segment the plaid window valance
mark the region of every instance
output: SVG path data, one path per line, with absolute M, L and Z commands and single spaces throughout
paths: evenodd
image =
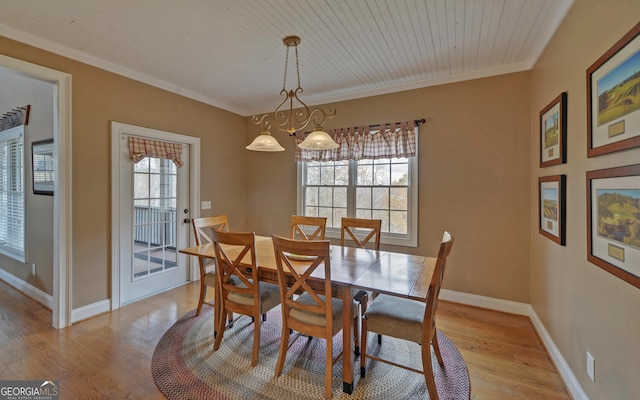
M 181 167 L 184 163 L 181 159 L 182 153 L 182 145 L 177 143 L 173 143 L 133 137 L 129 137 L 129 148 L 132 160 L 136 163 L 147 157 L 151 157 L 172 160 L 177 167 Z
M 297 135 L 295 139 L 296 143 L 295 156 L 295 161 L 332 161 L 412 157 L 416 155 L 416 129 L 413 121 L 399 123 L 381 124 L 377 126 L 367 126 L 343 128 L 326 131 L 340 147 L 332 150 L 308 150 L 300 149 L 297 145 L 301 143 L 304 139 L 303 135 Z

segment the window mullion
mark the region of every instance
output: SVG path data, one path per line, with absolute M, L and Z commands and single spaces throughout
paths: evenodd
M 347 216 L 352 218 L 356 216 L 356 198 L 357 176 L 357 161 L 349 160 L 349 185 L 347 191 L 348 196 L 347 209 Z

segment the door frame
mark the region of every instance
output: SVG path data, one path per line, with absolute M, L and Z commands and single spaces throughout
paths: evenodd
M 190 161 L 189 174 L 189 206 L 191 218 L 198 216 L 200 212 L 200 138 L 143 127 L 112 121 L 111 126 L 111 203 L 112 207 L 111 224 L 111 310 L 121 308 L 120 295 L 120 217 L 121 213 L 120 206 L 120 134 L 131 134 L 157 140 L 164 140 L 188 144 Z M 193 280 L 194 263 L 188 261 L 189 275 Z
M 54 146 L 54 191 L 55 195 L 53 201 L 54 224 L 53 237 L 53 287 L 52 326 L 58 330 L 71 325 L 72 321 L 72 239 L 72 94 L 72 78 L 71 74 L 66 73 L 0 54 L 0 66 L 7 67 L 30 78 L 54 84 L 54 124 L 53 128 Z

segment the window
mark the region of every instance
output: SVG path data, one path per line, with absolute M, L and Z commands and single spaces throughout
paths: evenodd
M 176 210 L 177 198 L 177 167 L 172 160 L 152 157 L 147 157 L 134 164 L 134 207 L 133 234 L 134 242 L 133 267 L 134 280 L 155 273 L 177 267 L 176 247 L 177 214 Z
M 327 237 L 340 238 L 341 217 L 348 217 L 382 219 L 381 243 L 417 247 L 417 156 L 415 157 L 368 160 L 320 161 L 298 162 L 298 213 L 302 215 L 327 217 Z
M 0 253 L 22 262 L 25 262 L 24 247 L 24 148 L 24 127 L 22 125 L 0 132 Z

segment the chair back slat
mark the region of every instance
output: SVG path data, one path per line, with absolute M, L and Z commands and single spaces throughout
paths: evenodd
M 307 240 L 325 240 L 326 224 L 327 217 L 314 217 L 293 215 L 291 218 L 290 231 L 290 239 Z M 309 236 L 304 230 L 305 227 L 315 229 Z
M 347 218 L 343 217 L 341 220 L 341 245 L 345 247 L 345 233 L 349 236 L 357 248 L 366 248 L 368 243 L 370 248 L 377 250 L 379 250 L 380 245 L 381 225 L 382 220 L 378 219 Z M 369 232 L 363 239 L 357 235 L 358 231 Z

